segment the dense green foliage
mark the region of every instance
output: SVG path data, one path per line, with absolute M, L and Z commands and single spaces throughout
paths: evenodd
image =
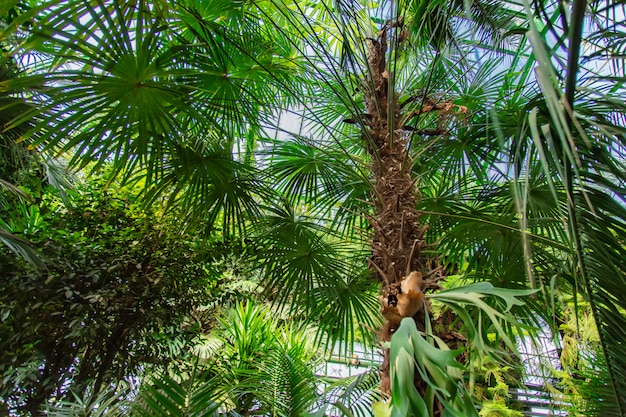
M 185 319 L 209 292 L 218 305 L 230 296 L 206 262 L 233 260 L 244 273 L 230 275 L 230 283 L 259 282 L 258 301 L 272 302 L 273 312 L 315 325 L 315 341 L 382 339 L 383 351 L 395 330 L 390 352 L 403 360 L 383 365 L 383 386 L 391 374 L 391 400 L 376 412 L 438 417 L 474 411 L 473 384 L 485 354 L 496 363 L 516 349 L 512 337 L 532 336 L 531 324 L 545 323 L 556 336 L 565 321 L 588 311 L 563 300 L 583 300 L 599 332 L 597 354 L 564 371 L 589 377 L 602 401 L 588 402 L 587 415 L 626 415 L 626 356 L 621 338 L 626 324 L 626 256 L 624 56 L 624 4 L 615 1 L 529 2 L 406 0 L 380 2 L 260 0 L 95 1 L 10 2 L 4 13 L 0 43 L 6 56 L 0 86 L 3 189 L 14 189 L 1 214 L 0 237 L 8 249 L 30 258 L 24 236 L 44 254 L 48 268 L 39 270 L 3 254 L 2 343 L 7 345 L 3 396 L 34 411 L 47 400 L 57 400 L 74 385 L 80 397 L 143 370 L 146 362 L 165 366 L 175 353 L 161 349 L 193 334 Z M 288 400 L 249 397 L 250 386 L 232 398 L 214 391 L 221 373 L 210 376 L 165 375 L 153 386 L 181 394 L 164 409 L 183 410 L 191 398 L 245 414 Z M 138 187 L 139 199 L 115 190 L 109 195 L 98 181 L 65 199 L 67 206 L 42 191 L 54 176 L 41 181 L 40 161 L 20 163 L 28 153 L 66 158 L 73 170 L 105 171 L 105 181 Z M 409 293 L 399 285 L 411 271 L 422 273 L 424 286 L 411 288 L 418 309 L 411 310 L 416 328 L 383 311 Z M 220 359 L 271 382 L 264 364 L 255 368 L 227 349 Z M 276 377 L 304 389 L 292 391 L 308 399 L 308 381 L 301 385 L 288 374 Z M 289 344 L 276 344 L 276 363 L 284 363 Z M 287 415 L 311 402 L 296 402 L 274 414 Z M 29 204 L 14 185 L 34 192 Z M 232 389 L 242 381 L 232 368 Z M 41 397 L 38 383 L 53 387 Z M 382 286 L 382 316 L 376 298 Z M 568 338 L 582 331 L 572 326 Z M 25 175 L 14 175 L 19 164 Z
M 190 310 L 208 301 L 211 288 L 217 285 L 218 275 L 208 269 L 206 251 L 199 242 L 178 233 L 155 213 L 142 211 L 137 205 L 120 195 L 114 195 L 95 181 L 86 189 L 75 189 L 67 207 L 50 195 L 45 195 L 39 205 L 23 205 L 23 213 L 15 213 L 11 226 L 39 248 L 46 266 L 37 270 L 5 251 L 1 255 L 2 291 L 0 297 L 2 397 L 33 412 L 51 398 L 61 398 L 70 391 L 82 392 L 88 387 L 95 394 L 105 387 L 136 374 L 147 362 L 163 366 L 181 354 L 181 350 L 200 329 L 189 318 Z

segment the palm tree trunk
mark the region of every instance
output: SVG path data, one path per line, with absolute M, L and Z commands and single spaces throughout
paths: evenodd
M 415 208 L 419 196 L 415 188 L 416 178 L 412 173 L 413 160 L 408 152 L 408 137 L 402 125 L 402 115 L 395 91 L 389 91 L 389 77 L 393 77 L 386 65 L 387 33 L 396 26 L 391 22 L 380 31 L 377 39 L 368 39 L 368 57 L 370 70 L 365 99 L 367 129 L 364 134 L 371 157 L 375 184 L 374 190 L 375 214 L 370 220 L 374 230 L 370 263 L 373 272 L 382 281 L 381 308 L 385 323 L 379 335 L 381 341 L 389 341 L 403 317 L 413 317 L 419 330 L 425 330 L 424 308 L 430 309 L 422 295 L 426 287 L 436 287 L 436 283 L 428 283 L 422 279 L 430 274 L 428 259 L 423 256 L 425 226 L 419 223 L 420 212 Z M 389 359 L 389 350 L 385 349 L 381 374 L 383 391 L 390 392 Z M 415 380 L 416 387 L 421 395 L 425 394 L 426 385 L 424 381 Z

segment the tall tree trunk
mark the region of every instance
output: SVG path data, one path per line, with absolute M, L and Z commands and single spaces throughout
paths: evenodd
M 423 278 L 431 275 L 429 262 L 423 255 L 425 225 L 419 223 L 420 214 L 416 208 L 416 202 L 419 197 L 415 186 L 416 178 L 412 173 L 413 161 L 408 151 L 408 137 L 402 125 L 402 116 L 396 93 L 389 91 L 391 74 L 386 62 L 387 38 L 389 31 L 397 29 L 400 23 L 391 21 L 379 33 L 377 39 L 368 39 L 368 58 L 370 70 L 365 100 L 367 130 L 364 134 L 371 157 L 375 184 L 374 190 L 375 214 L 370 220 L 374 230 L 370 263 L 372 271 L 382 282 L 381 311 L 386 321 L 380 333 L 380 341 L 389 341 L 403 317 L 412 317 L 421 331 L 425 328 L 424 309 L 429 307 L 422 295 L 427 286 L 437 286 Z M 381 370 L 382 390 L 390 392 L 389 363 L 389 351 L 387 348 Z M 425 381 L 416 381 L 416 387 L 421 394 L 425 393 Z

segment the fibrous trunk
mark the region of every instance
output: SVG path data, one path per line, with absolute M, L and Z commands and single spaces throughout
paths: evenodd
M 372 271 L 382 281 L 381 311 L 386 321 L 380 333 L 380 341 L 389 341 L 403 317 L 412 317 L 420 330 L 424 329 L 424 309 L 428 307 L 423 298 L 423 292 L 428 284 L 426 277 L 431 273 L 428 261 L 422 254 L 424 243 L 423 237 L 426 227 L 420 224 L 416 203 L 418 197 L 412 167 L 413 162 L 407 148 L 408 137 L 401 124 L 402 116 L 395 92 L 389 88 L 391 75 L 386 63 L 387 33 L 400 25 L 396 22 L 387 24 L 379 33 L 377 39 L 368 39 L 368 58 L 370 70 L 366 85 L 365 105 L 367 114 L 364 136 L 372 161 L 372 169 L 375 182 L 374 193 L 375 212 L 370 220 L 374 231 L 370 264 Z M 383 390 L 388 392 L 390 388 L 389 375 L 389 353 L 387 349 L 381 371 Z M 423 395 L 425 387 L 422 381 L 416 381 L 416 386 Z

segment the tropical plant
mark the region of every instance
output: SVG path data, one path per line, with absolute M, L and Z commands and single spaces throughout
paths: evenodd
M 382 406 L 379 415 L 404 416 L 429 416 L 438 415 L 463 416 L 478 416 L 477 412 L 463 379 L 463 367 L 457 357 L 463 353 L 463 349 L 452 350 L 448 344 L 437 335 L 445 332 L 432 332 L 430 321 L 426 320 L 426 330 L 423 334 L 419 332 L 413 320 L 405 318 L 393 336 L 390 351 L 392 398 L 386 409 Z M 528 295 L 534 291 L 496 289 L 490 283 L 481 282 L 440 292 L 429 296 L 434 301 L 438 301 L 448 306 L 458 315 L 464 326 L 468 342 L 465 348 L 472 362 L 482 357 L 498 359 L 494 347 L 489 346 L 487 329 L 495 329 L 495 335 L 501 338 L 502 344 L 512 352 L 516 351 L 513 340 L 508 337 L 502 326 L 507 325 L 519 326 L 508 314 L 513 306 L 524 304 L 518 297 Z M 416 386 L 411 382 L 416 380 L 415 370 L 419 371 L 417 379 L 424 382 L 422 386 Z M 493 307 L 485 302 L 484 298 L 495 298 Z M 471 317 L 473 310 L 478 312 L 477 316 Z
M 437 292 L 451 274 L 513 288 L 538 287 L 542 292 L 504 318 L 543 316 L 551 324 L 557 311 L 552 291 L 564 283 L 587 296 L 599 328 L 603 352 L 607 355 L 613 401 L 625 415 L 623 348 L 618 330 L 624 328 L 625 265 L 624 156 L 623 51 L 623 6 L 616 2 L 559 2 L 421 1 L 241 1 L 107 1 L 86 3 L 53 1 L 15 20 L 13 27 L 34 18 L 30 37 L 16 53 L 38 53 L 45 57 L 25 76 L 6 84 L 11 94 L 23 93 L 35 107 L 8 125 L 14 127 L 34 118 L 38 121 L 23 139 L 71 156 L 74 167 L 113 162 L 112 175 L 144 183 L 147 201 L 167 200 L 169 208 L 181 207 L 187 228 L 249 240 L 263 273 L 264 288 L 276 307 L 319 323 L 320 333 L 348 339 L 384 322 L 379 339 L 387 343 L 404 318 L 413 317 L 423 341 L 443 340 L 431 353 L 455 360 L 446 350 L 469 346 L 461 360 L 471 360 L 482 330 L 495 332 L 497 343 L 510 341 L 509 328 L 489 319 L 490 330 L 478 327 L 481 314 L 463 313 L 460 295 L 477 287 L 459 288 L 453 303 Z M 430 394 L 428 374 L 419 374 L 414 383 L 431 416 L 451 413 L 471 403 Z M 383 389 L 394 391 L 388 352 L 382 368 Z M 435 380 L 447 387 L 455 376 Z M 465 328 L 459 328 L 452 311 L 460 315 Z M 489 288 L 494 299 L 508 293 Z M 378 290 L 382 317 L 375 313 Z M 434 309 L 438 297 L 448 308 Z
M 314 374 L 317 360 L 317 350 L 311 342 L 307 330 L 285 322 L 268 308 L 248 302 L 224 309 L 219 318 L 219 324 L 195 347 L 196 364 L 191 371 L 172 375 L 164 375 L 146 379 L 133 408 L 139 416 L 179 415 L 184 416 L 208 416 L 218 412 L 236 416 L 284 416 L 305 415 L 317 397 L 317 378 Z

